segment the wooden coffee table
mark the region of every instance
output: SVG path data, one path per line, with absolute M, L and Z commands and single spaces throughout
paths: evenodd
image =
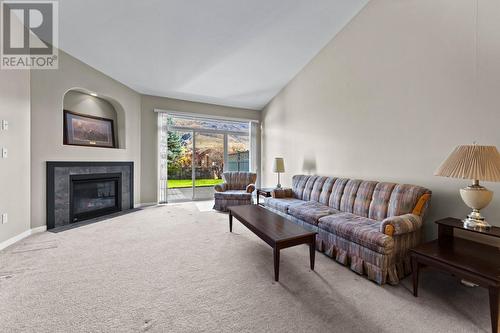
M 286 248 L 302 244 L 309 244 L 310 260 L 310 268 L 314 271 L 315 255 L 315 244 L 316 232 L 309 231 L 289 221 L 285 218 L 258 205 L 245 205 L 229 207 L 229 226 L 230 232 L 232 232 L 233 216 L 238 220 L 256 235 L 273 248 L 274 264 L 275 281 L 279 281 L 280 250 Z

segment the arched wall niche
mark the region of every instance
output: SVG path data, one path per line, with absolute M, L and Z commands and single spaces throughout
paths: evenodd
M 125 122 L 126 122 L 124 109 L 118 101 L 111 97 L 103 95 L 85 88 L 71 88 L 64 94 L 63 101 L 63 108 L 62 112 L 65 110 L 86 115 L 112 119 L 114 124 L 114 131 L 116 146 L 119 149 L 126 149 L 126 143 Z

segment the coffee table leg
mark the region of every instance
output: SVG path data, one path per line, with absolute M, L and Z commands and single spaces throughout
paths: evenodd
M 489 296 L 491 321 L 492 325 L 492 332 L 495 333 L 499 333 L 500 331 L 500 319 L 499 315 L 500 307 L 500 288 L 492 286 L 493 287 L 489 287 Z
M 232 232 L 233 218 L 231 211 L 229 211 L 229 226 L 230 232 Z
M 314 270 L 315 260 L 315 235 L 312 239 L 311 243 L 309 244 L 310 256 L 310 266 L 311 270 Z
M 419 270 L 420 266 L 416 257 L 412 255 L 411 258 L 412 273 L 413 287 L 413 295 L 416 297 L 418 297 L 418 293 L 419 275 Z
M 274 265 L 275 281 L 279 281 L 279 272 L 280 256 L 280 252 L 279 248 L 275 247 L 273 249 Z

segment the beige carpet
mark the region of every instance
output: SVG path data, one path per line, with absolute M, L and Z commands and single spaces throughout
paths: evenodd
M 280 283 L 273 282 L 272 250 L 239 223 L 235 222 L 235 233 L 229 234 L 226 215 L 201 209 L 199 204 L 187 204 L 155 207 L 57 233 L 48 232 L 32 236 L 0 253 L 0 332 L 290 332 L 486 332 L 490 330 L 488 299 L 486 291 L 479 288 L 466 288 L 450 277 L 429 271 L 423 273 L 420 298 L 414 298 L 409 291 L 410 278 L 397 287 L 378 286 L 318 253 L 315 273 L 309 270 L 308 249 L 304 246 L 283 250 L 281 258 Z

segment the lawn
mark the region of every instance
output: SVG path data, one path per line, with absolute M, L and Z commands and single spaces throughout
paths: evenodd
M 192 180 L 190 179 L 186 179 L 184 180 L 168 180 L 168 188 L 185 188 L 192 187 Z M 217 184 L 220 184 L 224 181 L 221 179 L 196 179 L 195 184 L 196 187 L 213 186 Z

